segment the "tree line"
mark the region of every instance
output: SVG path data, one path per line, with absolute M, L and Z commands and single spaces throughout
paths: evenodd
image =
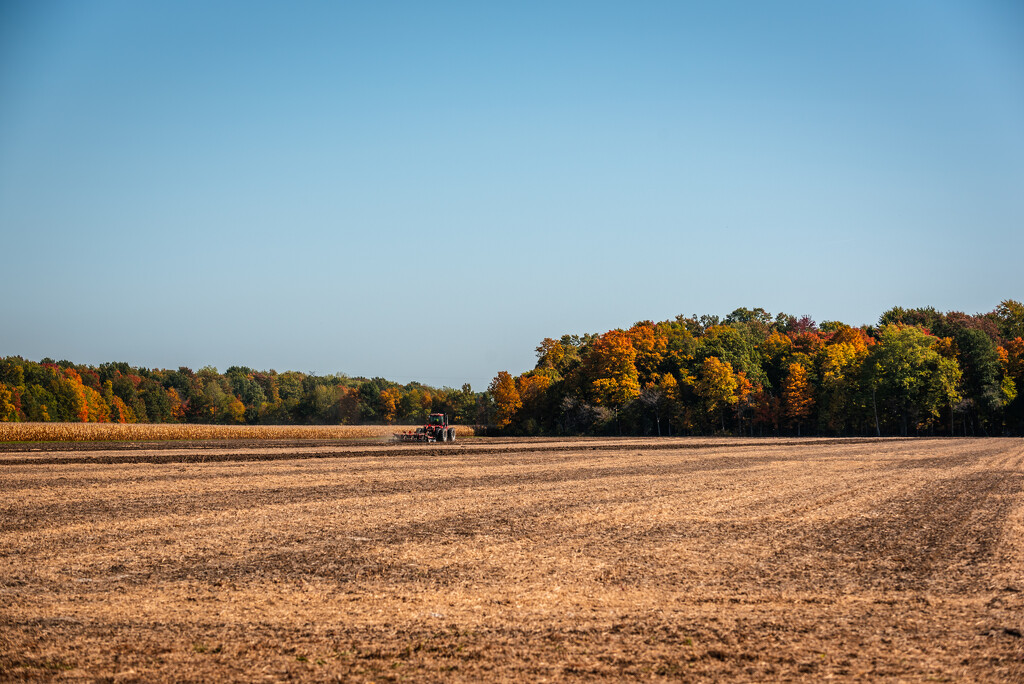
M 121 362 L 90 366 L 46 359 L 36 363 L 14 356 L 0 359 L 0 421 L 32 421 L 263 424 L 319 424 L 424 423 L 429 412 L 446 412 L 454 422 L 462 424 L 489 423 L 492 411 L 483 394 L 473 392 L 468 384 L 459 389 L 431 387 L 415 382 L 404 385 L 381 378 L 351 378 L 342 374 L 323 376 L 298 372 L 255 371 L 246 367 L 234 366 L 221 373 L 209 366 L 194 372 L 186 367 L 170 370 L 137 368 Z
M 538 348 L 535 368 L 516 377 L 502 370 L 488 386 L 495 424 L 507 432 L 525 434 L 562 434 L 905 435 L 978 435 L 1024 434 L 1024 305 L 1008 299 L 990 313 L 971 315 L 925 308 L 893 308 L 882 315 L 877 325 L 854 327 L 835 321 L 822 322 L 783 313 L 773 316 L 763 309 L 737 309 L 722 319 L 716 316 L 682 317 L 660 322 L 645 321 L 601 334 L 544 339 Z
M 882 314 L 877 325 L 855 327 L 742 307 L 725 316 L 680 316 L 663 322 L 640 321 L 628 329 L 544 339 L 537 348 L 537 366 L 517 376 L 500 371 L 485 392 L 394 382 L 384 379 L 255 370 L 244 367 L 164 370 L 139 368 L 120 362 L 92 366 L 48 359 L 32 362 L 15 355 L 0 359 L 0 421 L 163 422 L 258 424 L 420 424 L 432 412 L 444 412 L 454 423 L 492 426 L 508 434 L 775 435 L 991 435 L 1024 433 L 1024 304 L 1008 299 L 990 313 L 970 315 L 927 308 L 894 308 Z

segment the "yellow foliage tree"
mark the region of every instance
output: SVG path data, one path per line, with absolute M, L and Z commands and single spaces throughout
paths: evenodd
M 793 347 L 792 340 L 788 337 L 774 330 L 760 346 L 760 350 L 767 359 L 778 362 L 783 359 L 792 352 Z
M 496 408 L 495 425 L 500 428 L 509 426 L 522 405 L 522 401 L 514 378 L 506 371 L 501 371 L 492 381 L 488 389 L 495 402 Z
M 233 397 L 227 404 L 225 411 L 225 416 L 228 422 L 239 424 L 244 422 L 245 414 L 245 407 L 242 401 L 237 397 Z
M 110 409 L 100 393 L 90 387 L 84 387 L 87 410 L 88 422 L 108 422 L 110 419 Z
M 89 422 L 89 411 L 85 389 L 77 372 L 72 369 L 62 369 L 62 376 L 54 382 L 55 393 L 72 420 L 83 422 Z
M 720 417 L 722 430 L 724 431 L 724 407 L 738 403 L 737 391 L 739 387 L 739 380 L 730 363 L 713 356 L 708 356 L 701 364 L 694 388 L 695 392 L 704 402 L 705 411 L 709 414 L 719 413 Z
M 14 422 L 18 420 L 18 415 L 17 408 L 14 402 L 14 390 L 5 384 L 0 383 L 0 422 Z
M 560 341 L 549 338 L 545 338 L 536 349 L 538 357 L 537 369 L 542 369 L 557 370 L 566 356 L 566 350 Z
M 662 398 L 669 422 L 670 430 L 673 423 L 677 423 L 681 412 L 682 402 L 679 389 L 679 385 L 674 376 L 670 373 L 665 373 L 660 379 L 658 386 L 662 394 Z
M 645 385 L 652 382 L 657 382 L 657 371 L 667 353 L 668 337 L 662 329 L 650 321 L 644 321 L 636 324 L 626 332 L 636 353 L 634 364 L 639 377 L 639 381 Z
M 850 417 L 851 399 L 857 376 L 868 354 L 868 348 L 858 336 L 846 342 L 832 343 L 823 348 L 819 354 L 821 373 L 821 404 L 819 410 L 823 423 L 833 431 L 841 431 Z
M 615 407 L 622 406 L 640 395 L 640 386 L 635 362 L 637 354 L 629 335 L 620 330 L 613 330 L 595 339 L 588 352 L 586 359 L 588 375 L 592 378 L 591 387 L 595 403 Z
M 388 387 L 380 392 L 380 405 L 385 423 L 391 424 L 395 421 L 401 396 L 401 390 L 397 387 Z

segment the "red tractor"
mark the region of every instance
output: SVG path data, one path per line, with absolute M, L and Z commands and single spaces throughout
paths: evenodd
M 440 413 L 433 413 L 429 415 L 427 423 L 414 431 L 396 433 L 395 437 L 400 441 L 431 442 L 454 442 L 456 438 L 455 428 L 449 426 L 446 414 Z

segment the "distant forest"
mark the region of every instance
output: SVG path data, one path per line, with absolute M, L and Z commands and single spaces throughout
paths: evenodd
M 506 430 L 526 434 L 619 433 L 623 434 L 844 435 L 993 435 L 1024 434 L 1024 305 L 1008 299 L 988 314 L 941 313 L 932 308 L 894 308 L 881 315 L 878 325 L 855 328 L 833 320 L 819 324 L 809 318 L 741 308 L 720 319 L 716 316 L 682 317 L 658 323 L 647 321 L 601 334 L 545 339 L 537 349 L 537 367 L 516 377 L 502 371 L 490 385 L 488 401 L 494 404 L 494 424 Z
M 430 412 L 445 412 L 458 424 L 488 425 L 505 434 L 548 435 L 604 434 L 681 435 L 999 435 L 1024 433 L 1024 304 L 1006 299 L 991 313 L 971 315 L 925 308 L 888 310 L 875 326 L 855 327 L 742 307 L 725 316 L 680 316 L 663 322 L 642 321 L 625 330 L 544 339 L 538 347 L 536 368 L 516 376 L 500 371 L 485 392 L 399 383 L 384 379 L 255 370 L 244 367 L 164 370 L 137 368 L 124 363 L 105 363 L 97 367 L 47 359 L 35 363 L 13 355 L 0 360 L 0 421 L 151 422 L 294 424 L 422 423 Z

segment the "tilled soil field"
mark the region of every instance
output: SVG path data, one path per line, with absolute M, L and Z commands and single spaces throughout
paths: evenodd
M 1024 440 L 832 440 L 614 439 L 513 441 L 478 438 L 450 445 L 390 445 L 382 442 L 80 445 L 68 450 L 9 444 L 0 449 L 0 680 L 237 681 L 296 679 L 325 681 L 681 679 L 780 680 L 1023 681 L 1024 668 Z

